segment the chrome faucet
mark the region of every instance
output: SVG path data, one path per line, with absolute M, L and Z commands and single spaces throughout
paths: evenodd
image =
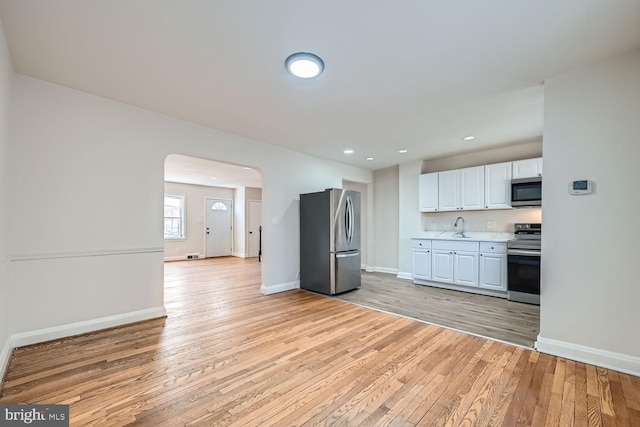
M 462 222 L 460 230 L 456 234 L 460 235 L 461 237 L 465 237 L 464 234 L 464 226 L 465 222 L 464 218 L 460 217 L 458 217 L 455 222 L 453 227 L 457 229 L 459 221 L 463 221 Z

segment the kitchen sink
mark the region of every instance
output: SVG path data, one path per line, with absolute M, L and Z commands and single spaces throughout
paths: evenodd
M 467 236 L 462 233 L 456 233 L 451 237 L 456 238 L 472 238 L 469 236 Z

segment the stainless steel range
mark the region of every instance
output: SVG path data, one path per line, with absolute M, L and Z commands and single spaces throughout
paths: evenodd
M 537 223 L 515 223 L 514 228 L 515 238 L 507 242 L 508 282 L 507 288 L 509 300 L 540 305 L 540 271 L 541 249 L 541 224 Z

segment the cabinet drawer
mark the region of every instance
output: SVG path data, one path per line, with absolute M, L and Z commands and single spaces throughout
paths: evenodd
M 444 250 L 463 251 L 478 252 L 479 248 L 479 242 L 470 242 L 447 240 L 434 240 L 432 243 L 432 249 Z
M 507 251 L 507 247 L 506 243 L 486 242 L 480 242 L 480 252 L 487 253 L 507 254 L 506 253 Z
M 432 241 L 431 240 L 423 239 L 412 239 L 412 248 L 417 249 L 431 249 L 432 245 Z

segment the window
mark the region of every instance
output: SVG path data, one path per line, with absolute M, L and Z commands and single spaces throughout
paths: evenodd
M 184 215 L 184 196 L 164 196 L 164 239 L 181 239 L 185 238 Z
M 212 205 L 211 210 L 220 210 L 224 211 L 228 210 L 227 206 L 223 203 L 221 202 L 217 202 Z

